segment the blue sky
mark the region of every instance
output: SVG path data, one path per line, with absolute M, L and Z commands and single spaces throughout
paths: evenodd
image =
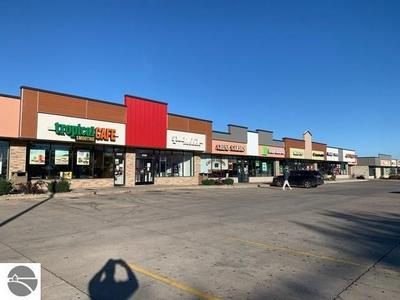
M 357 149 L 359 155 L 393 154 L 400 159 L 399 125 L 400 105 L 400 1 L 335 0 L 295 1 L 183 1 L 98 1 L 29 1 L 1 0 L 0 5 L 0 93 L 18 94 L 20 85 L 25 85 L 118 102 L 123 102 L 123 95 L 127 93 L 168 102 L 170 112 L 214 120 L 214 130 L 225 130 L 228 123 L 274 131 L 275 139 L 287 136 L 300 138 L 303 131 L 310 130 L 315 140 L 338 146 Z

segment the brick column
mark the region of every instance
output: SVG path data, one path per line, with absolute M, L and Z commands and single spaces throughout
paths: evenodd
M 26 170 L 26 155 L 27 149 L 25 144 L 14 141 L 10 143 L 9 156 L 9 160 L 8 175 L 10 180 L 12 172 L 20 171 L 25 172 Z
M 275 160 L 273 164 L 274 172 L 274 176 L 276 176 L 280 175 L 280 164 L 279 160 Z
M 201 158 L 199 154 L 194 154 L 194 166 L 193 175 L 196 179 L 195 181 L 199 183 L 200 183 L 200 176 L 199 174 L 201 170 Z
M 125 185 L 129 187 L 131 187 L 135 185 L 135 173 L 136 165 L 135 167 L 136 159 L 136 155 L 133 150 L 129 150 L 129 148 L 126 153 L 125 162 Z

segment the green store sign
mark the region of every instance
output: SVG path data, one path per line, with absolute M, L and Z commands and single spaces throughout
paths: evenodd
M 68 136 L 77 141 L 88 141 L 95 142 L 96 140 L 103 141 L 107 141 L 116 142 L 116 131 L 115 129 L 96 127 L 92 126 L 86 127 L 80 125 L 82 124 L 72 125 L 68 125 L 56 122 L 54 125 L 54 130 L 57 135 Z

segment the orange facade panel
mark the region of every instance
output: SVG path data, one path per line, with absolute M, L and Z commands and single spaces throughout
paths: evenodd
M 38 92 L 34 90 L 23 89 L 21 96 L 21 117 L 20 132 L 20 136 L 24 138 L 36 138 L 37 122 L 38 97 Z
M 105 121 L 126 124 L 127 121 L 126 108 L 125 106 L 116 105 L 99 102 L 91 101 L 87 101 L 87 118 L 90 119 L 100 120 Z
M 18 137 L 19 133 L 20 109 L 20 100 L 18 99 L 0 96 L 0 108 L 1 106 L 0 115 L 1 124 L 0 129 L 0 137 Z
M 38 112 L 68 116 L 80 118 L 86 118 L 86 100 L 73 98 L 71 97 L 56 94 L 52 94 L 39 91 L 38 94 Z
M 212 123 L 209 121 L 191 118 L 189 117 L 181 116 L 170 114 L 168 114 L 168 128 L 166 129 L 172 130 L 188 132 L 202 134 L 206 135 L 206 152 L 211 154 L 212 148 Z

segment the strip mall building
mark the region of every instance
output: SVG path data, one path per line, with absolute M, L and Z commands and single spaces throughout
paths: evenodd
M 334 173 L 338 176 L 347 177 L 352 174 L 352 166 L 357 165 L 357 158 L 354 150 L 331 147 L 324 143 L 315 142 L 310 132 L 306 131 L 301 140 L 286 137 L 281 140 L 274 139 L 272 131 L 262 130 L 250 131 L 247 127 L 228 125 L 227 132 L 212 131 L 212 121 L 168 113 L 168 104 L 135 96 L 125 95 L 123 105 L 109 102 L 23 86 L 20 90 L 20 96 L 0 95 L 0 177 L 14 180 L 18 177 L 33 180 L 43 179 L 48 180 L 61 177 L 72 178 L 72 187 L 131 186 L 142 184 L 175 185 L 189 185 L 198 184 L 204 177 L 231 177 L 237 182 L 269 182 L 287 166 L 293 170 L 301 169 L 321 171 L 328 174 Z

